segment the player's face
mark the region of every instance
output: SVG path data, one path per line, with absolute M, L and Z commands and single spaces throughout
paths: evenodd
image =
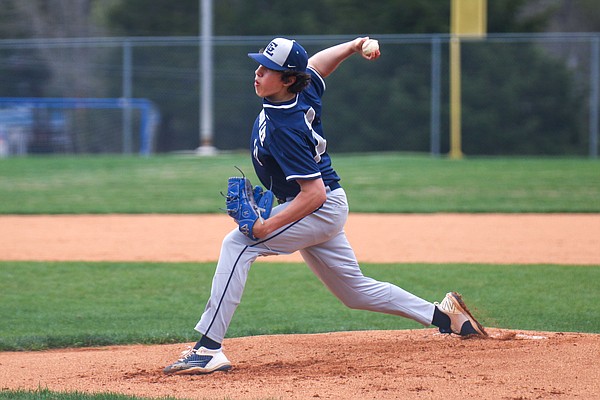
M 288 100 L 294 97 L 295 95 L 287 91 L 289 84 L 284 83 L 281 78 L 282 74 L 281 72 L 269 69 L 261 65 L 259 65 L 255 72 L 254 86 L 256 94 L 261 97 L 273 102 L 280 102 Z

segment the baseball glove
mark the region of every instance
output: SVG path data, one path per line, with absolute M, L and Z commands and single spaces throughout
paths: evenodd
M 254 225 L 258 219 L 262 222 L 270 216 L 272 208 L 274 197 L 273 193 L 269 190 L 265 190 L 260 186 L 253 187 L 248 178 L 244 177 L 230 177 L 228 180 L 228 188 L 226 198 L 226 207 L 228 215 L 232 217 L 238 225 L 240 232 L 253 240 L 258 240 L 252 233 Z

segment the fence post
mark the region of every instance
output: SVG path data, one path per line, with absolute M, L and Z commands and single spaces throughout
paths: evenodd
M 123 111 L 122 121 L 123 121 L 122 133 L 123 153 L 127 154 L 131 154 L 132 150 L 132 117 L 131 104 L 130 104 L 132 96 L 132 56 L 131 43 L 128 39 L 123 42 L 123 69 L 122 73 L 123 79 L 122 83 Z
M 199 118 L 200 132 L 200 145 L 196 152 L 201 155 L 212 155 L 216 153 L 216 149 L 213 145 L 214 126 L 213 117 L 213 34 L 213 0 L 199 0 L 200 10 L 200 49 L 199 53 L 200 61 L 200 114 Z
M 433 36 L 431 43 L 431 84 L 430 129 L 430 141 L 431 155 L 435 157 L 439 156 L 441 151 L 440 134 L 440 125 L 441 117 L 440 112 L 441 108 L 440 104 L 441 100 L 441 42 L 439 36 Z
M 590 76 L 590 113 L 589 128 L 590 132 L 589 145 L 589 152 L 590 158 L 598 158 L 598 141 L 599 119 L 599 107 L 600 75 L 600 35 L 596 35 L 592 38 L 591 45 Z

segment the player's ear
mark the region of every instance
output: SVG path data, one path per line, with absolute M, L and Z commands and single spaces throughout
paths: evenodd
M 282 75 L 282 80 L 285 86 L 289 87 L 293 85 L 296 82 L 297 78 L 296 76 L 292 75 L 284 75 L 283 77 Z

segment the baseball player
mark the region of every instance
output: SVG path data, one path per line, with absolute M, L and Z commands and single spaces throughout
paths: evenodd
M 224 238 L 211 289 L 210 297 L 196 329 L 202 336 L 196 345 L 183 353 L 180 359 L 163 369 L 166 374 L 200 374 L 229 370 L 232 366 L 222 350 L 222 342 L 241 298 L 251 264 L 260 256 L 287 254 L 299 251 L 308 266 L 330 291 L 348 307 L 396 315 L 414 320 L 426 326 L 434 325 L 443 333 L 486 336 L 485 330 L 469 312 L 458 293 L 448 292 L 440 304 L 427 301 L 410 293 L 391 283 L 381 282 L 363 275 L 344 230 L 348 209 L 346 194 L 340 183 L 340 177 L 333 168 L 322 126 L 322 98 L 326 89 L 325 79 L 349 57 L 358 54 L 371 61 L 380 57 L 380 49 L 371 47 L 367 53 L 362 47 L 370 38 L 361 37 L 325 49 L 310 57 L 298 42 L 284 38 L 274 38 L 262 52 L 247 55 L 259 64 L 254 73 L 254 91 L 262 99 L 262 109 L 254 123 L 250 143 L 251 157 L 256 174 L 265 188 L 270 188 L 279 203 L 266 219 L 256 217 L 256 223 L 234 229 Z

